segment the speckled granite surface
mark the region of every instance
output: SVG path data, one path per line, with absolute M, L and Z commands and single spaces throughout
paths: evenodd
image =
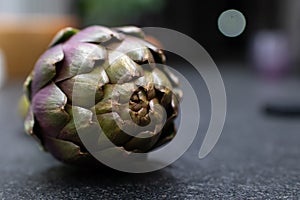
M 17 99 L 21 92 L 19 88 L 21 84 L 10 82 L 4 89 L 0 90 L 0 194 L 0 199 L 247 199 L 300 199 L 300 119 L 291 119 L 270 117 L 265 115 L 261 112 L 261 107 L 264 102 L 278 95 L 251 73 L 239 70 L 229 70 L 223 68 L 222 73 L 227 90 L 228 100 L 228 112 L 226 124 L 220 140 L 211 154 L 203 160 L 198 160 L 197 155 L 209 117 L 207 92 L 202 81 L 199 85 L 198 93 L 201 97 L 200 106 L 202 119 L 198 138 L 184 156 L 169 167 L 157 172 L 145 174 L 126 174 L 107 169 L 92 170 L 71 168 L 56 161 L 49 155 L 38 150 L 36 143 L 22 132 L 22 123 L 16 112 L 16 105 Z M 300 80 L 292 79 L 279 84 L 283 97 L 290 95 L 300 100 L 299 88 Z M 194 81 L 199 80 L 191 73 L 187 73 Z

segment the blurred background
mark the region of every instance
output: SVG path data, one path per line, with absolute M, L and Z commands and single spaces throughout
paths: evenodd
M 199 42 L 208 52 L 217 64 L 225 62 L 234 62 L 245 63 L 241 67 L 256 67 L 264 74 L 276 76 L 289 71 L 297 71 L 300 55 L 300 16 L 299 12 L 300 2 L 296 0 L 267 0 L 263 1 L 255 0 L 250 1 L 228 0 L 222 0 L 200 1 L 192 0 L 188 2 L 177 0 L 66 0 L 12 0 L 8 1 L 0 0 L 0 44 L 2 65 L 1 70 L 2 77 L 5 72 L 11 77 L 25 77 L 33 66 L 35 61 L 46 48 L 53 35 L 61 28 L 67 26 L 83 27 L 94 24 L 110 26 L 135 25 L 143 27 L 150 26 L 156 26 L 170 28 L 186 34 Z M 238 28 L 241 24 L 245 26 L 240 28 L 242 32 L 232 37 L 223 32 L 221 28 Z M 234 14 L 220 22 L 220 17 L 223 12 L 230 9 L 234 9 L 240 12 L 240 16 Z

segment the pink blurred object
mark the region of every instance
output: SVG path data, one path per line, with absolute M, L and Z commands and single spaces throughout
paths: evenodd
M 289 50 L 289 43 L 287 38 L 282 32 L 278 31 L 261 31 L 254 37 L 251 56 L 253 63 L 260 73 L 265 76 L 271 78 L 277 78 L 287 73 L 291 68 L 291 56 Z

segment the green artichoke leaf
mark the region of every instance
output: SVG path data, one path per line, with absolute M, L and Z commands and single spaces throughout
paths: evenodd
M 162 71 L 157 68 L 156 68 L 152 71 L 151 76 L 152 74 L 152 80 L 155 86 L 155 88 L 161 90 L 163 92 L 165 92 L 167 90 L 172 90 L 173 88 L 171 83 L 167 76 Z
M 32 135 L 34 134 L 33 131 L 34 126 L 35 122 L 34 121 L 34 117 L 32 109 L 32 107 L 30 107 L 27 113 L 27 115 L 25 119 L 24 125 L 25 131 L 28 135 Z
M 134 137 L 129 141 L 125 144 L 124 148 L 129 151 L 147 152 L 150 148 L 151 149 L 158 140 L 160 136 L 160 133 L 157 133 L 149 131 L 146 131 L 142 132 L 135 137 Z
M 172 91 L 170 91 L 170 90 L 166 88 L 164 91 L 163 95 L 160 101 L 160 104 L 165 107 L 166 107 L 171 103 L 173 95 Z
M 43 139 L 40 132 L 36 130 L 36 122 L 34 118 L 34 113 L 33 115 L 32 107 L 30 107 L 28 111 L 27 115 L 24 122 L 24 128 L 26 133 L 34 138 L 39 144 L 42 150 L 44 148 L 43 145 Z
M 155 84 L 154 84 L 150 82 L 147 82 L 149 83 L 145 86 L 144 87 L 147 92 L 147 96 L 148 100 L 152 99 L 156 97 Z
M 177 87 L 179 86 L 179 79 L 167 66 L 163 66 L 163 70 L 171 82 L 172 84 L 172 86 Z
M 144 75 L 140 77 L 136 80 L 135 81 L 136 86 L 141 87 L 151 84 L 155 83 L 153 81 L 153 77 L 151 72 L 147 70 L 144 70 Z
M 95 68 L 93 67 L 98 67 L 102 65 L 107 56 L 105 48 L 94 44 L 84 43 L 77 42 L 79 43 L 71 42 L 69 41 L 63 45 L 63 50 L 65 54 L 65 58 L 63 63 L 61 67 L 60 65 L 59 73 L 55 79 L 55 82 L 59 82 L 80 74 L 82 74 L 90 72 Z
M 24 93 L 29 101 L 31 101 L 31 89 L 33 76 L 33 72 L 30 73 L 30 74 L 26 79 L 23 85 L 23 89 Z
M 53 47 L 52 47 L 45 52 L 39 59 L 35 65 L 33 73 L 31 99 L 35 94 L 36 92 L 47 84 L 55 77 L 56 73 L 56 64 L 63 60 L 64 58 L 64 53 L 61 45 L 57 45 Z
M 103 68 L 97 67 L 96 67 L 90 72 L 85 74 L 81 74 L 73 77 L 64 81 L 58 83 L 58 85 L 66 95 L 68 97 L 68 101 L 73 103 L 73 105 L 82 107 L 87 108 L 89 108 L 94 105 L 102 99 L 104 95 L 103 86 L 108 83 L 109 83 L 109 79 L 106 73 Z
M 176 135 L 176 131 L 175 126 L 173 121 L 169 121 L 171 122 L 166 123 L 162 131 L 161 130 L 161 134 L 159 140 L 157 142 L 150 150 L 154 149 L 163 145 L 167 143 L 173 139 Z
M 51 137 L 47 136 L 45 138 L 45 145 L 46 149 L 52 153 L 54 157 L 63 162 L 71 164 L 75 162 L 78 166 L 80 163 L 86 166 L 87 164 L 92 162 L 94 160 L 92 156 L 87 152 L 82 152 L 79 146 L 71 142 Z
M 121 84 L 127 82 L 129 82 L 139 77 L 143 76 L 143 69 L 126 55 L 116 51 L 114 51 L 109 53 L 109 57 L 108 66 L 105 67 L 105 70 L 109 78 L 111 83 L 116 83 Z
M 115 30 L 123 33 L 127 35 L 130 35 L 141 38 L 143 39 L 145 36 L 144 31 L 143 33 L 142 29 L 139 28 L 134 26 L 124 26 L 122 27 L 118 27 L 112 28 Z
M 65 94 L 52 82 L 46 86 L 39 91 L 33 98 L 32 103 L 32 109 L 35 116 L 40 126 L 46 134 L 55 137 L 57 136 L 59 132 L 65 125 L 69 120 L 69 114 L 65 111 L 65 107 L 67 102 L 67 98 Z
M 97 115 L 112 112 L 117 112 L 120 114 L 125 112 L 129 113 L 129 106 L 128 104 L 131 96 L 137 87 L 136 88 L 135 83 L 131 83 L 117 84 L 106 84 L 104 87 L 104 96 L 102 100 L 96 104 L 93 108 L 95 111 Z M 124 119 L 122 116 L 120 118 Z
M 168 117 L 168 121 L 171 121 L 175 119 L 178 115 L 179 106 L 179 102 L 180 100 L 176 94 L 174 94 L 172 95 L 171 106 L 167 107 L 172 111 L 168 112 L 172 114 L 169 116 Z
M 173 88 L 173 94 L 175 95 L 174 99 L 175 97 L 179 103 L 181 101 L 183 97 L 183 93 L 181 89 L 179 88 Z
M 153 130 L 161 130 L 164 124 L 167 117 L 165 108 L 161 106 L 157 99 L 152 99 L 149 104 L 150 108 L 149 114 L 151 121 L 151 125 L 152 123 L 154 127 L 150 128 Z
M 103 113 L 108 113 L 112 112 L 112 108 L 113 104 L 111 99 L 105 99 L 107 100 L 103 100 L 99 102 L 93 107 L 92 106 L 92 110 L 95 110 L 96 115 L 105 114 Z
M 118 146 L 121 146 L 125 144 L 132 136 L 129 135 L 123 132 L 119 126 L 119 125 L 123 126 L 127 125 L 125 123 L 116 112 L 111 112 L 113 113 L 108 113 L 97 115 L 97 118 L 101 127 L 102 130 L 105 135 L 104 135 L 100 136 L 99 140 L 99 144 L 106 143 L 107 143 L 107 138 L 106 140 L 105 136 L 113 143 Z
M 133 155 L 132 152 L 130 152 L 126 150 L 122 147 L 110 147 L 97 152 L 94 152 L 93 154 L 94 156 L 99 158 L 99 157 L 105 160 L 109 160 L 110 163 L 113 162 L 116 164 L 122 164 L 122 162 L 126 161 L 127 158 Z M 146 159 L 145 155 L 135 154 L 137 161 L 143 161 Z
M 174 110 L 175 111 L 177 112 L 173 113 L 177 115 L 179 113 L 177 113 L 179 108 L 180 100 L 182 99 L 178 98 L 179 97 L 175 94 L 173 94 L 172 99 L 172 103 L 171 101 L 172 107 Z
M 144 43 L 145 46 L 148 47 L 153 55 L 154 59 L 156 63 L 160 63 L 162 64 L 166 63 L 166 59 L 165 55 L 162 50 L 149 42 L 148 42 L 144 40 L 140 41 L 143 43 Z
M 99 128 L 98 127 L 98 121 L 93 118 L 93 114 L 90 110 L 83 108 L 75 106 L 71 106 L 69 105 L 66 110 L 71 117 L 71 119 L 65 127 L 61 130 L 59 136 L 58 134 L 58 138 L 72 142 L 73 142 L 78 145 L 82 146 L 82 139 L 84 139 L 84 142 L 89 144 L 89 147 L 95 150 L 99 147 L 97 141 L 101 132 Z M 80 138 L 78 134 L 82 134 L 80 136 Z M 73 117 L 76 116 L 76 118 Z
M 130 58 L 136 62 L 139 63 L 145 63 L 146 61 L 149 63 L 153 63 L 155 62 L 151 52 L 150 51 L 145 45 L 141 39 L 129 36 L 128 36 L 120 43 L 113 43 L 106 48 L 113 50 L 111 51 L 116 51 L 121 52 L 125 54 Z
M 130 83 L 118 84 L 108 84 L 104 86 L 104 100 L 108 99 L 112 99 L 114 102 L 123 103 L 128 103 L 132 94 L 137 88 L 134 82 L 128 82 Z
M 52 47 L 60 43 L 62 43 L 66 41 L 74 35 L 79 32 L 79 30 L 71 27 L 67 27 L 63 29 L 58 32 L 54 37 L 49 46 L 50 47 Z
M 164 71 L 166 76 L 167 76 L 171 83 L 173 88 L 172 90 L 173 94 L 175 94 L 177 99 L 180 100 L 181 100 L 183 96 L 183 92 L 182 91 L 179 87 L 179 82 L 180 82 L 178 77 L 166 66 L 163 66 L 163 71 Z

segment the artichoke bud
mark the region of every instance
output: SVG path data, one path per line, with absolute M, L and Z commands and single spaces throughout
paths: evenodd
M 179 87 L 179 79 L 165 67 L 159 68 L 156 64 L 164 64 L 166 59 L 162 51 L 152 44 L 144 40 L 145 34 L 137 27 L 125 27 L 109 28 L 101 26 L 92 26 L 81 30 L 66 28 L 62 30 L 55 36 L 48 49 L 37 61 L 33 70 L 24 83 L 24 92 L 29 103 L 27 115 L 24 125 L 27 133 L 35 137 L 46 150 L 59 160 L 71 164 L 81 164 L 94 163 L 95 161 L 89 150 L 101 155 L 110 152 L 109 148 L 115 148 L 127 155 L 133 152 L 148 152 L 166 143 L 174 138 L 176 134 L 176 130 L 174 126 L 174 120 L 178 114 L 178 107 L 182 93 Z M 89 144 L 88 150 L 82 142 L 87 140 Z

